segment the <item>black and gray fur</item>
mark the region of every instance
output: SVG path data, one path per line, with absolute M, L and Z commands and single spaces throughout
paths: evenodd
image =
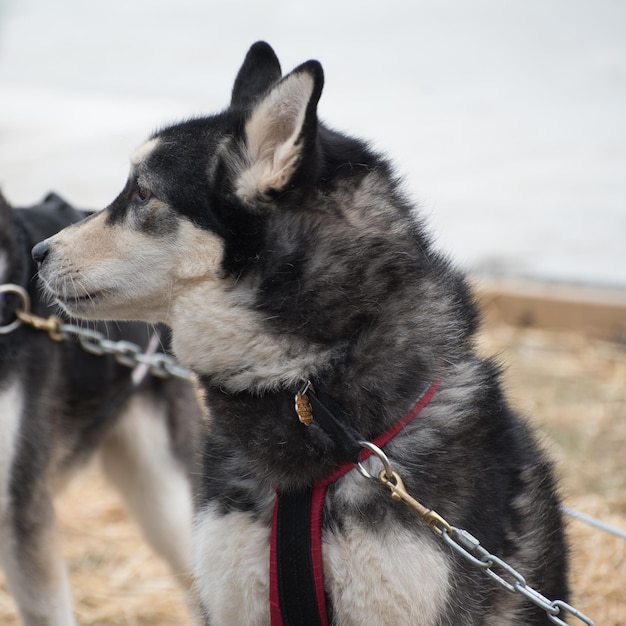
M 401 417 L 435 379 L 442 381 L 432 402 L 385 450 L 413 496 L 456 526 L 469 530 L 488 549 L 520 571 L 529 584 L 550 598 L 568 599 L 567 554 L 552 467 L 527 424 L 512 411 L 503 395 L 498 364 L 477 354 L 474 341 L 479 315 L 465 279 L 432 245 L 421 218 L 403 193 L 388 161 L 363 142 L 329 128 L 318 120 L 316 110 L 324 81 L 320 63 L 311 60 L 284 77 L 272 49 L 261 41 L 251 48 L 236 79 L 229 107 L 217 115 L 194 119 L 160 130 L 135 157 L 128 186 L 105 212 L 103 230 L 138 233 L 137 246 L 161 245 L 175 251 L 182 232 L 194 230 L 220 251 L 218 265 L 202 287 L 190 282 L 185 294 L 172 289 L 160 294 L 169 307 L 149 314 L 172 325 L 174 349 L 179 359 L 197 369 L 213 419 L 204 454 L 203 506 L 197 518 L 195 574 L 208 625 L 268 624 L 267 577 L 262 566 L 269 555 L 268 533 L 275 491 L 305 486 L 324 476 L 342 460 L 337 447 L 317 423 L 304 427 L 294 413 L 293 394 L 307 377 L 344 409 L 349 425 L 371 440 Z M 324 514 L 325 575 L 333 625 L 394 624 L 526 626 L 549 623 L 546 614 L 519 595 L 512 595 L 454 554 L 403 504 L 392 501 L 385 489 L 351 472 L 330 488 Z M 67 244 L 81 239 L 80 228 L 38 245 L 35 251 L 47 289 L 66 308 L 80 315 L 133 316 L 130 292 L 119 285 L 111 296 L 101 293 L 99 281 L 85 270 L 80 288 L 97 296 L 91 309 L 74 297 L 69 279 L 56 276 L 55 269 L 69 263 L 72 280 L 85 260 Z M 218 307 L 231 306 L 236 333 L 227 335 L 229 321 L 215 318 Z M 196 354 L 198 343 L 208 336 L 205 357 Z M 187 255 L 201 255 L 204 248 L 194 246 Z M 192 301 L 194 306 L 179 310 L 177 303 Z
M 0 470 L 0 562 L 25 626 L 68 626 L 75 624 L 66 574 L 55 533 L 54 493 L 95 455 L 100 453 L 107 475 L 125 497 L 151 544 L 169 563 L 182 585 L 188 587 L 190 511 L 199 473 L 197 446 L 202 428 L 202 415 L 192 385 L 173 379 L 158 379 L 148 375 L 138 387 L 131 381 L 131 370 L 117 363 L 112 356 L 92 356 L 73 341 L 52 341 L 46 332 L 23 325 L 9 334 L 0 334 L 0 439 L 2 443 Z M 55 312 L 40 295 L 36 279 L 37 269 L 29 251 L 36 242 L 85 217 L 88 213 L 76 210 L 53 193 L 40 204 L 26 209 L 12 209 L 0 195 L 0 283 L 15 283 L 28 291 L 32 313 L 44 318 Z M 114 341 L 125 339 L 145 348 L 155 329 L 140 323 L 90 325 Z M 10 293 L 1 296 L 0 327 L 11 323 L 22 301 Z M 171 479 L 181 490 L 173 503 L 164 501 L 166 485 Z M 180 504 L 188 506 L 190 510 L 167 510 Z M 164 343 L 168 341 L 166 329 L 161 329 Z M 150 441 L 150 429 L 159 435 Z M 147 433 L 147 440 L 138 440 Z

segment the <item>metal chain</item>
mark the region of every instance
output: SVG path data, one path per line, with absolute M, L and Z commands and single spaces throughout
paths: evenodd
M 131 368 L 141 365 L 146 366 L 150 374 L 163 378 L 172 377 L 190 381 L 195 380 L 192 372 L 178 363 L 174 358 L 164 353 L 147 354 L 136 344 L 125 340 L 117 341 L 110 340 L 103 334 L 93 329 L 84 328 L 71 324 L 61 323 L 58 328 L 58 332 L 64 340 L 76 340 L 86 352 L 96 355 L 112 355 L 119 364 Z
M 569 615 L 576 618 L 588 626 L 595 626 L 592 620 L 576 608 L 561 600 L 550 600 L 526 583 L 525 579 L 517 570 L 500 558 L 492 554 L 482 547 L 478 539 L 465 530 L 454 527 L 439 515 L 421 504 L 408 493 L 400 476 L 390 468 L 390 461 L 383 451 L 368 442 L 367 446 L 384 466 L 377 477 L 366 472 L 366 477 L 376 480 L 390 489 L 392 499 L 403 502 L 415 511 L 436 535 L 453 550 L 471 564 L 483 572 L 503 588 L 512 593 L 521 595 L 546 612 L 550 621 L 560 626 L 569 626 L 562 618 Z
M 550 621 L 561 626 L 569 626 L 562 618 L 568 614 L 576 618 L 588 626 L 594 626 L 594 622 L 582 612 L 562 600 L 550 600 L 527 584 L 524 578 L 516 569 L 481 546 L 479 540 L 467 531 L 452 526 L 450 533 L 444 529 L 441 535 L 442 540 L 466 560 L 481 570 L 502 587 L 512 593 L 519 593 L 546 612 Z M 503 577 L 507 575 L 511 578 L 510 582 Z
M 56 341 L 77 341 L 85 351 L 95 355 L 112 355 L 119 364 L 131 368 L 139 366 L 147 368 L 147 372 L 155 376 L 163 378 L 172 377 L 190 381 L 195 379 L 193 373 L 181 365 L 172 357 L 164 353 L 157 352 L 152 354 L 144 351 L 140 346 L 128 341 L 111 341 L 102 333 L 94 329 L 81 327 L 73 324 L 66 323 L 57 316 L 52 315 L 47 318 L 40 317 L 30 312 L 30 299 L 26 290 L 18 285 L 5 284 L 0 286 L 0 293 L 10 293 L 19 297 L 21 301 L 21 308 L 15 311 L 16 319 L 5 326 L 0 326 L 0 334 L 6 334 L 15 330 L 22 324 L 27 324 L 37 329 L 48 332 L 50 338 Z

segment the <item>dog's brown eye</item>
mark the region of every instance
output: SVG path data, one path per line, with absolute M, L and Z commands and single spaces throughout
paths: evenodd
M 133 199 L 142 202 L 147 202 L 152 197 L 152 193 L 147 189 L 138 184 L 137 184 L 133 191 Z

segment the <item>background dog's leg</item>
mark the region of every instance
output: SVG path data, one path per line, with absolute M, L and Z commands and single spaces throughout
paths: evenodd
M 20 434 L 25 407 L 24 392 L 19 383 L 7 384 L 0 393 L 0 562 L 5 573 L 7 586 L 17 605 L 24 626 L 72 626 L 76 623 L 73 616 L 72 601 L 66 568 L 58 549 L 53 505 L 44 476 L 46 467 L 45 446 L 36 446 L 34 450 L 20 445 L 24 440 Z M 44 458 L 37 455 L 43 451 Z
M 5 574 L 8 587 L 18 607 L 19 613 L 24 626 L 72 626 L 76 623 L 74 619 L 71 594 L 66 567 L 58 548 L 53 505 L 49 494 L 42 489 L 40 493 L 34 494 L 27 511 L 22 510 L 17 513 L 11 508 L 0 522 L 0 557 Z
M 101 449 L 103 467 L 107 476 L 123 495 L 132 514 L 140 523 L 144 536 L 156 552 L 167 561 L 181 585 L 186 589 L 191 587 L 190 567 L 193 508 L 190 482 L 185 466 L 175 457 L 168 425 L 167 408 L 161 403 L 154 402 L 147 393 L 137 393 L 129 400 L 116 425 L 108 435 Z

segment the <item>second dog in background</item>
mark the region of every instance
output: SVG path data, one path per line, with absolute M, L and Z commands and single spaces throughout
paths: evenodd
M 46 333 L 24 325 L 0 338 L 0 561 L 24 626 L 70 626 L 75 623 L 67 572 L 57 545 L 53 497 L 60 487 L 93 456 L 100 455 L 106 475 L 119 490 L 152 547 L 168 562 L 174 576 L 189 592 L 193 503 L 199 471 L 196 454 L 203 427 L 202 416 L 192 385 L 176 378 L 160 379 L 147 375 L 138 386 L 131 379 L 132 370 L 117 363 L 112 356 L 89 355 L 77 342 L 53 342 Z M 15 283 L 28 291 L 33 312 L 44 317 L 56 312 L 40 296 L 30 251 L 34 243 L 85 217 L 86 213 L 76 210 L 53 194 L 38 206 L 14 210 L 0 195 L 0 284 Z M 124 339 L 146 348 L 154 330 L 142 323 L 97 325 L 113 341 Z M 14 310 L 20 301 L 10 293 L 0 295 L 0 327 L 8 326 L 15 318 Z

